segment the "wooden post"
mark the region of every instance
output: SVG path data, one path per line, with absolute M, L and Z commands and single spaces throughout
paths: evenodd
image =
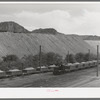
M 89 56 L 88 61 L 90 61 L 90 49 L 88 49 L 88 52 Z
M 98 76 L 98 66 L 99 62 L 98 64 L 99 54 L 99 45 L 97 45 L 97 78 Z
M 40 73 L 41 71 L 41 44 L 39 47 L 39 61 Z
M 69 52 L 68 50 L 67 59 L 67 63 L 69 63 Z

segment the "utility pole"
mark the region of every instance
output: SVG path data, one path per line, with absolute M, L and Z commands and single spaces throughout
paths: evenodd
M 97 45 L 97 78 L 99 76 L 98 73 L 98 67 L 99 61 L 98 63 L 99 55 L 99 45 Z
M 41 71 L 41 44 L 39 47 L 39 61 L 40 73 Z
M 68 50 L 67 59 L 67 63 L 69 63 L 69 52 Z
M 88 49 L 88 52 L 89 56 L 88 61 L 90 61 L 90 49 Z

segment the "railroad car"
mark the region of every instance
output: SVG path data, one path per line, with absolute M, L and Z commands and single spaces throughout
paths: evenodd
M 43 66 L 39 67 L 37 67 L 36 70 L 39 71 L 44 72 L 48 72 L 49 71 L 47 67 Z
M 76 69 L 76 65 L 71 63 L 68 63 L 69 70 L 71 71 L 75 71 Z
M 58 66 L 54 68 L 53 73 L 55 75 L 59 75 L 61 70 L 60 70 Z
M 73 63 L 73 65 L 75 69 L 75 70 L 79 70 L 80 68 L 80 63 L 76 62 L 77 63 Z
M 60 66 L 56 66 L 54 69 L 53 74 L 56 75 L 60 75 L 61 74 L 66 73 L 66 69 L 65 71 L 66 67 L 67 66 L 61 65 Z
M 96 67 L 97 65 L 97 61 L 95 60 L 91 61 L 93 62 L 93 67 Z M 99 64 L 100 64 L 100 63 L 99 62 Z
M 36 69 L 32 67 L 28 67 L 30 68 L 25 68 L 23 71 L 24 74 L 32 74 L 36 72 Z
M 56 66 L 57 65 L 52 64 L 54 65 L 50 65 L 48 68 L 49 71 L 53 71 Z
M 82 62 L 80 63 L 81 69 L 83 69 L 87 67 L 86 62 Z
M 87 62 L 89 61 L 85 62 L 85 68 L 89 68 L 90 66 L 89 67 L 89 62 Z
M 78 63 L 72 63 L 74 64 L 70 63 L 69 63 L 65 65 L 59 66 L 54 68 L 53 74 L 59 74 L 67 72 L 74 71 L 81 69 L 89 68 L 97 66 L 97 61 L 95 60 L 91 61 L 90 61 Z M 100 60 L 99 61 L 100 63 Z
M 21 70 L 17 69 L 14 69 L 10 70 L 7 72 L 8 76 L 19 76 L 23 74 Z
M 89 67 L 93 67 L 95 63 L 92 61 L 88 61 L 89 65 L 88 63 Z
M 68 64 L 63 64 L 65 71 L 68 72 L 70 71 L 70 67 L 69 64 L 72 64 L 70 63 Z
M 0 69 L 0 78 L 2 78 L 6 77 L 6 75 L 5 71 L 1 71 Z

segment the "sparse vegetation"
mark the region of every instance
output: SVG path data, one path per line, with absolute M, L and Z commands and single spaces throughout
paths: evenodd
M 94 60 L 98 59 L 97 58 L 97 56 L 91 53 L 90 54 L 88 53 L 82 53 L 81 52 L 77 53 L 75 54 L 77 55 L 71 54 L 70 53 L 68 58 L 68 53 L 66 56 L 64 60 L 65 63 L 71 63 L 80 62 L 78 63 L 82 62 L 85 62 L 91 60 L 89 61 Z
M 95 60 L 96 59 L 96 55 L 92 54 L 89 55 L 88 53 L 84 54 L 86 53 L 80 53 L 82 52 L 75 54 L 77 55 L 69 54 L 69 58 L 67 54 L 65 58 L 66 59 L 61 58 L 63 57 L 58 54 L 53 52 L 43 53 L 42 51 L 41 56 L 41 66 L 45 66 L 54 65 L 52 64 L 58 65 L 58 66 L 63 64 L 64 62 L 69 63 L 82 62 L 91 60 Z M 7 71 L 10 69 L 18 69 L 22 70 L 27 67 L 35 67 L 33 68 L 39 67 L 39 54 L 34 55 L 30 55 L 26 56 L 26 55 L 20 59 L 15 55 L 11 54 L 12 55 L 7 55 L 4 57 L 2 57 L 2 61 L 0 61 L 0 70 Z
M 61 64 L 62 60 L 62 56 L 61 56 L 58 54 L 51 52 L 47 53 L 43 53 L 42 51 L 41 56 L 41 66 L 48 66 L 54 64 L 58 65 Z M 32 56 L 34 55 L 29 55 L 25 57 L 25 61 L 24 62 L 26 67 L 29 66 L 35 67 L 39 67 L 39 54 L 36 55 Z

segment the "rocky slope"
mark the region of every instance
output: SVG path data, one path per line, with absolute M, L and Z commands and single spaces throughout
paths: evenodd
M 10 22 L 1 22 L 0 25 L 0 32 L 7 32 L 20 33 L 28 33 L 29 31 L 25 29 L 25 28 L 18 24 L 12 21 L 8 21 Z
M 54 29 L 52 28 L 48 28 L 44 29 L 40 28 L 40 29 L 33 30 L 32 33 L 36 33 L 47 34 L 51 34 L 55 35 L 59 33 Z
M 84 52 L 82 53 L 88 52 L 88 48 L 89 50 L 90 48 L 92 53 L 96 53 L 95 49 L 82 39 L 77 35 L 65 35 L 60 33 L 53 29 L 49 30 L 47 29 L 42 30 L 42 33 L 39 29 L 39 32 L 36 32 L 36 30 L 30 33 L 27 33 L 30 31 L 28 31 L 21 26 L 18 25 L 18 27 L 12 25 L 12 27 L 11 28 L 8 24 L 9 28 L 8 26 L 7 28 L 4 22 L 3 25 L 5 25 L 5 27 L 0 24 L 0 30 L 1 30 L 3 26 L 3 32 L 0 32 L 0 57 L 4 56 L 8 54 L 15 54 L 21 58 L 22 57 L 25 55 L 29 55 L 30 54 L 34 55 L 38 53 L 39 51 L 39 45 L 43 46 L 42 47 L 42 52 L 53 52 L 58 53 L 64 57 L 65 57 L 68 52 L 69 50 L 69 52 L 74 54 L 80 52 Z M 16 34 L 14 33 L 17 32 Z M 49 35 L 48 33 L 49 31 Z

